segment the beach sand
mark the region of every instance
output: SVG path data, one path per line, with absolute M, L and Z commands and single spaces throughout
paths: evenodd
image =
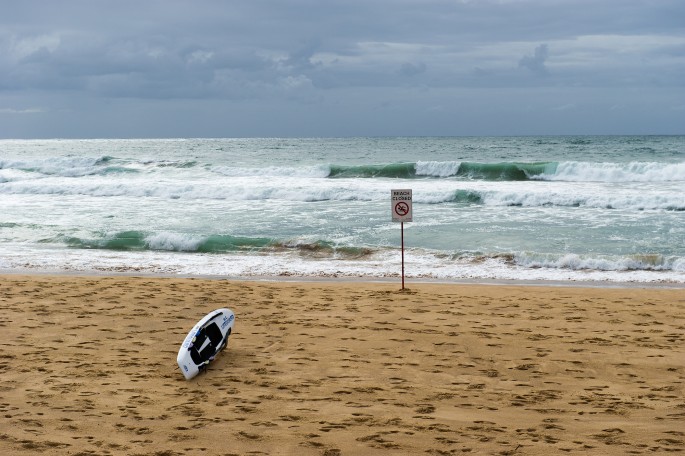
M 685 289 L 591 288 L 442 284 L 411 284 L 402 292 L 397 283 L 237 281 L 201 279 L 5 275 L 0 278 L 0 454 L 101 455 L 321 455 L 488 454 L 511 455 L 591 454 L 601 455 L 654 454 L 685 451 Z M 226 306 L 236 311 L 236 324 L 228 346 L 203 375 L 186 382 L 176 363 L 176 354 L 187 332 L 207 311 Z

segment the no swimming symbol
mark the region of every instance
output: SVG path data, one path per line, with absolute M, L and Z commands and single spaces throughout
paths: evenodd
M 395 213 L 399 215 L 399 216 L 403 216 L 407 215 L 409 211 L 409 207 L 407 203 L 403 202 L 400 202 L 395 205 Z

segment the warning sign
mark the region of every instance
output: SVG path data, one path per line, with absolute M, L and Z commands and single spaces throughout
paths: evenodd
M 391 206 L 392 220 L 396 222 L 412 222 L 412 189 L 393 189 L 391 192 Z

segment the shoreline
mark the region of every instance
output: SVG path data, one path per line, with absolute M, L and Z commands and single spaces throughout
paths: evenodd
M 0 355 L 0 412 L 0 452 L 4 454 L 47 450 L 51 454 L 230 455 L 265 454 L 311 456 L 414 454 L 576 454 L 617 455 L 685 451 L 685 436 L 680 425 L 685 417 L 685 297 L 679 288 L 597 288 L 466 284 L 410 283 L 404 292 L 390 282 L 328 281 L 249 281 L 149 276 L 0 275 L 0 281 L 0 326 L 4 333 Z M 189 329 L 208 311 L 229 306 L 237 316 L 228 346 L 203 374 L 187 382 L 176 365 L 176 354 Z
M 104 271 L 22 271 L 0 270 L 0 278 L 4 276 L 31 276 L 102 277 L 134 277 L 148 278 L 217 280 L 222 281 L 312 283 L 397 283 L 401 285 L 400 277 L 350 276 L 332 276 L 328 275 L 316 276 L 270 275 L 231 276 L 223 275 L 159 273 L 134 271 L 126 272 Z M 633 281 L 587 280 L 583 281 L 565 280 L 474 278 L 451 279 L 453 280 L 407 277 L 405 281 L 406 289 L 412 284 L 476 285 L 489 286 L 499 286 L 593 288 L 624 288 L 685 289 L 685 282 L 661 281 L 651 281 L 647 282 Z

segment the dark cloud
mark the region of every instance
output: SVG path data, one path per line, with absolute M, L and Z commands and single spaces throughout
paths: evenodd
M 425 72 L 427 67 L 422 61 L 416 64 L 412 63 L 403 63 L 401 66 L 399 71 L 402 75 L 411 77 Z
M 528 69 L 532 72 L 539 75 L 547 75 L 548 71 L 546 67 L 545 68 L 545 63 L 548 57 L 548 47 L 546 44 L 542 44 L 535 48 L 533 56 L 525 56 L 519 61 L 519 65 Z

